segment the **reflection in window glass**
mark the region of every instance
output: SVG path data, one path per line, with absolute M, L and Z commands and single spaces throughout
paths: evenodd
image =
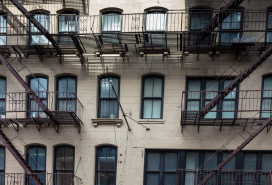
M 7 43 L 7 35 L 6 37 L 7 29 L 7 24 L 6 17 L 4 15 L 0 15 L 0 45 L 6 45 Z
M 49 15 L 45 14 L 37 14 L 33 16 L 35 17 L 34 18 L 48 31 L 49 31 L 49 19 L 50 19 Z M 31 38 L 31 44 L 33 45 L 37 44 L 38 45 L 45 45 L 49 44 L 49 42 L 47 38 L 43 35 L 32 35 Z M 30 24 L 31 30 L 30 28 L 31 33 L 35 33 L 39 34 L 40 32 L 31 22 Z
M 58 30 L 60 34 L 62 34 L 59 38 L 59 44 L 64 45 L 69 45 L 74 44 L 72 39 L 71 38 L 70 33 L 78 33 L 78 24 L 79 26 L 78 16 L 75 14 L 62 14 L 58 15 Z

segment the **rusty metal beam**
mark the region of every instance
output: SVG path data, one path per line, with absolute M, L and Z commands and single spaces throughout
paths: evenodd
M 59 123 L 58 122 L 54 116 L 49 110 L 43 103 L 41 100 L 32 90 L 27 84 L 16 71 L 4 57 L 0 54 L 0 60 L 9 70 L 17 80 L 25 89 L 27 92 L 32 94 L 33 98 L 35 101 L 39 106 L 52 121 L 54 124 L 56 131 L 58 132 Z
M 223 91 L 218 92 L 218 95 L 205 106 L 200 112 L 200 116 L 201 118 L 203 117 L 209 112 L 221 101 L 234 89 L 245 79 L 257 68 L 269 57 L 271 56 L 272 52 L 272 43 L 269 48 L 264 51 L 260 56 L 259 58 L 258 58 L 254 61 L 235 78 L 227 87 L 223 89 Z
M 222 169 L 222 167 L 228 163 L 232 158 L 248 144 L 259 134 L 272 122 L 272 116 L 264 122 L 260 127 L 260 128 L 253 133 L 240 145 L 224 160 L 213 170 L 208 174 L 207 175 L 202 181 L 200 181 L 198 185 L 203 185 L 211 178 L 216 174 L 218 170 Z
M 30 176 L 35 183 L 37 185 L 43 185 L 43 184 L 40 179 L 39 179 L 37 175 L 33 174 L 34 172 L 22 156 L 14 146 L 8 138 L 3 132 L 0 128 L 0 139 L 5 146 L 10 152 L 22 167 L 26 172 L 26 173 L 31 174 Z
M 44 36 L 48 39 L 56 50 L 58 55 L 59 55 L 59 63 L 62 63 L 62 52 L 60 48 L 55 40 L 49 32 L 34 18 L 32 14 L 27 11 L 18 1 L 19 0 L 10 0 L 26 17 Z

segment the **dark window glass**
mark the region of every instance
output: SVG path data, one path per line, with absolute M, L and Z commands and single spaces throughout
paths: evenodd
M 272 77 L 270 76 L 268 76 L 263 78 L 262 95 L 261 116 L 263 118 L 269 118 L 271 115 L 272 106 L 271 108 L 272 102 Z
M 50 19 L 49 15 L 45 14 L 35 14 L 34 17 L 45 29 L 49 31 L 49 25 Z M 49 42 L 47 38 L 43 35 L 32 35 L 31 38 L 31 42 L 29 42 L 33 45 L 45 45 L 49 44 Z M 30 29 L 31 33 L 39 34 L 40 32 L 31 22 L 30 24 Z
M 0 45 L 6 45 L 7 43 L 7 35 L 6 37 L 7 29 L 7 25 L 6 16 L 4 15 L 0 15 Z
M 4 78 L 0 78 L 0 118 L 2 118 L 2 119 L 6 117 L 6 79 Z
M 116 169 L 117 161 L 116 163 L 117 152 L 116 148 L 108 146 L 101 146 L 103 147 L 98 147 L 96 153 L 96 185 L 115 185 L 116 183 Z
M 148 76 L 143 78 L 143 86 L 142 99 L 143 97 L 142 104 L 142 118 L 147 119 L 161 119 L 162 117 L 163 97 L 164 81 L 163 77 L 157 76 Z
M 55 148 L 55 159 L 54 172 L 57 173 L 59 173 L 54 176 L 54 184 L 57 185 L 68 184 L 72 184 L 73 180 L 74 168 L 74 147 L 68 146 L 59 146 Z
M 266 42 L 271 43 L 272 41 L 272 10 L 270 9 L 267 13 L 267 27 L 266 38 Z
M 199 31 L 205 27 L 211 20 L 212 16 L 212 11 L 210 10 L 191 10 L 190 13 L 190 28 L 189 26 L 190 31 L 194 31 L 195 32 Z M 189 45 L 193 45 L 208 46 L 210 43 L 210 34 L 204 37 L 199 33 L 190 33 L 189 38 Z
M 5 173 L 5 148 L 0 146 L 0 173 L 4 173 Z M 2 175 L 0 174 L 0 185 L 4 185 L 5 183 L 5 175 L 3 174 Z
M 234 42 L 238 42 L 240 40 L 236 40 L 239 39 L 241 37 L 242 31 L 242 17 L 243 13 L 241 12 L 231 12 L 224 20 L 222 23 L 220 28 L 222 31 L 220 34 L 220 41 L 221 45 L 230 45 Z
M 58 78 L 57 85 L 58 89 L 57 96 L 57 110 L 62 111 L 76 112 L 76 78 L 72 77 L 60 77 L 62 78 Z
M 35 173 L 42 173 L 37 175 L 41 181 L 42 181 L 44 185 L 46 181 L 46 177 L 44 173 L 46 173 L 46 151 L 45 147 L 39 146 L 30 146 L 27 151 L 27 161 L 29 165 L 34 172 Z M 27 180 L 27 184 L 31 185 L 35 185 L 31 177 L 27 177 L 26 180 Z
M 40 98 L 43 103 L 43 104 L 47 106 L 48 102 L 48 79 L 44 77 L 35 77 L 37 78 L 33 78 L 29 79 L 29 85 L 33 92 Z M 28 117 L 33 118 L 44 118 L 48 117 L 46 115 L 39 106 L 33 98 L 33 95 L 29 94 L 28 95 L 28 104 L 29 112 Z
M 163 179 L 162 185 L 175 185 L 176 183 L 176 172 L 177 166 L 178 156 L 176 152 L 147 152 L 146 168 L 145 172 L 146 174 L 145 185 L 156 185 L 160 184 L 160 179 L 164 178 Z
M 217 79 L 219 80 L 211 79 L 204 79 L 200 80 L 196 79 L 191 79 L 193 80 L 188 80 L 187 88 L 188 92 L 187 93 L 187 103 L 186 107 L 188 111 L 189 111 L 188 116 L 193 117 L 195 117 L 199 110 L 205 106 L 207 104 L 214 98 L 215 98 L 219 91 L 223 90 L 231 81 L 232 80 Z M 222 103 L 216 106 L 207 114 L 206 114 L 205 118 L 208 119 L 222 118 L 227 119 L 235 118 L 236 116 L 235 112 L 237 105 L 237 92 L 235 88 L 227 97 L 225 97 Z
M 98 117 L 101 118 L 118 118 L 119 116 L 119 107 L 118 100 L 109 82 L 111 80 L 113 84 L 118 97 L 119 97 L 119 78 L 115 77 L 101 77 L 99 81 L 99 106 Z
M 69 35 L 69 33 L 78 33 L 79 22 L 78 19 L 79 18 L 78 15 L 74 14 L 61 14 L 59 15 L 58 16 L 58 30 L 60 34 L 64 34 L 59 37 L 59 44 L 64 45 L 70 45 L 74 44 L 73 41 Z

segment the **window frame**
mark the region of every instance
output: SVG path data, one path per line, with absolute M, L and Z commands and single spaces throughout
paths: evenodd
M 58 76 L 56 79 L 56 97 L 55 108 L 57 111 L 61 111 L 59 109 L 58 102 L 59 104 L 59 100 L 64 100 L 75 101 L 75 114 L 77 110 L 77 85 L 78 81 L 77 83 L 77 78 L 76 76 L 68 75 L 61 75 L 63 76 Z M 59 90 L 58 92 L 59 84 L 59 80 L 64 79 L 66 78 L 67 79 L 71 78 L 75 80 L 75 96 L 72 98 L 59 98 Z M 70 110 L 69 112 L 71 112 Z M 68 84 L 68 81 L 67 82 Z
M 46 93 L 46 98 L 41 98 L 38 96 L 41 101 L 46 100 L 46 105 L 48 105 L 48 95 L 49 89 L 48 91 L 49 83 L 49 78 L 47 76 L 43 75 L 36 75 L 35 78 L 33 77 L 29 77 L 28 80 L 28 85 L 31 89 L 31 80 L 36 78 L 36 79 L 41 78 L 46 79 L 47 81 L 47 87 L 46 87 L 47 89 L 45 93 Z M 28 93 L 27 94 L 27 99 L 26 108 L 27 112 L 26 114 L 27 118 L 34 118 L 36 117 L 31 117 L 31 113 L 36 111 L 32 111 L 31 108 L 31 100 L 33 100 L 33 97 L 32 99 Z M 40 113 L 38 110 L 38 118 L 40 118 Z M 35 94 L 36 92 L 32 90 Z M 40 108 L 38 105 L 38 109 Z M 37 92 L 42 92 L 40 91 L 39 91 Z
M 5 112 L 3 112 L 2 115 L 0 111 L 0 115 L 1 116 L 3 115 L 6 119 L 6 107 L 7 109 L 6 100 L 6 94 L 3 99 L 2 97 L 1 99 L 1 95 L 0 98 L 0 106 L 2 101 L 5 105 Z M 4 80 L 5 82 L 5 93 L 7 93 L 7 78 L 2 76 L 0 76 L 0 80 Z M 0 117 L 0 119 L 2 118 Z
M 236 89 L 235 100 L 234 98 L 230 99 L 223 100 L 217 105 L 216 112 L 216 117 L 214 118 L 203 118 L 208 120 L 211 119 L 236 119 L 238 114 L 239 100 L 239 85 Z M 203 108 L 202 105 L 206 106 L 205 102 L 206 100 L 208 101 L 213 99 L 206 99 L 206 94 L 205 95 L 206 89 L 206 85 L 208 80 L 214 80 L 218 81 L 218 90 L 213 90 L 216 91 L 222 91 L 224 88 L 224 83 L 221 82 L 224 82 L 226 80 L 231 80 L 235 77 L 223 77 L 219 78 L 209 77 L 187 77 L 186 80 L 186 92 L 189 92 L 188 89 L 189 81 L 192 80 L 199 80 L 200 82 L 200 95 L 199 99 L 192 99 L 193 100 L 198 100 L 199 102 L 199 109 L 195 111 L 197 112 Z M 224 111 L 223 110 L 223 102 L 225 101 L 235 101 L 235 104 L 234 114 L 233 118 L 223 118 L 222 116 Z M 185 109 L 187 112 L 188 108 L 188 99 L 190 102 L 190 99 L 188 97 L 188 93 L 186 93 L 185 99 L 186 97 Z M 201 96 L 205 97 L 201 102 Z M 201 92 L 203 92 L 203 95 L 201 95 Z M 231 111 L 226 111 L 229 112 Z
M 1 44 L 1 42 L 5 42 L 4 43 L 3 45 L 0 44 L 0 47 L 1 46 L 5 46 L 7 45 L 7 33 L 8 29 L 7 25 L 8 27 L 7 20 L 7 16 L 5 12 L 1 12 L 0 10 L 0 19 L 3 18 L 4 21 L 5 19 L 5 24 L 4 26 L 6 27 L 0 27 L 0 31 L 1 35 L 0 36 L 0 42 Z M 3 29 L 6 31 L 2 32 L 1 32 L 2 28 Z M 1 25 L 1 21 L 0 20 L 0 25 Z
M 271 14 L 271 26 L 272 24 L 272 6 L 270 7 L 268 7 L 266 11 L 266 23 L 265 38 L 265 43 L 267 44 L 272 43 L 272 29 L 272 25 L 271 28 L 268 28 L 269 24 L 269 14 Z M 269 42 L 268 42 L 267 38 L 268 40 L 268 33 L 271 33 L 271 41 Z
M 115 180 L 114 185 L 116 185 L 117 175 L 117 165 L 118 165 L 117 161 L 118 155 L 118 148 L 114 146 L 110 145 L 98 145 L 100 146 L 96 146 L 95 149 L 95 185 L 98 185 L 98 172 L 115 172 Z M 99 149 L 104 148 L 104 147 L 107 148 L 111 148 L 115 149 L 115 170 L 113 171 L 102 170 L 98 170 L 98 157 Z
M 223 44 L 221 43 L 226 43 L 222 45 L 224 46 L 231 46 L 232 43 L 222 42 L 222 33 L 232 33 L 239 32 L 239 38 L 241 38 L 243 34 L 243 29 L 244 31 L 243 27 L 244 21 L 244 8 L 240 7 L 238 7 L 238 8 L 230 10 L 232 12 L 227 16 L 229 16 L 233 13 L 238 13 L 240 12 L 241 14 L 240 29 L 222 29 L 222 27 L 223 21 L 221 25 L 220 23 L 219 29 L 220 33 L 219 31 L 219 44 L 221 45 Z
M 205 13 L 209 14 L 210 22 L 212 19 L 213 13 L 213 9 L 209 7 L 193 7 L 195 8 L 190 8 L 189 11 L 189 29 L 190 33 L 192 31 L 198 31 L 202 30 L 202 28 L 198 29 L 193 29 L 191 28 L 192 24 L 192 15 L 193 13 L 197 13 L 202 14 L 200 13 Z M 201 33 L 201 32 L 197 33 L 191 33 L 189 34 L 189 38 L 188 45 L 190 46 L 192 46 L 197 45 L 191 42 L 195 40 L 193 39 L 192 38 L 193 34 L 197 34 L 197 38 L 196 36 L 197 39 Z M 205 44 L 202 43 L 205 39 L 200 43 L 199 42 L 199 46 L 204 47 L 208 47 L 211 43 L 211 35 L 210 32 L 208 37 L 207 35 L 208 41 L 208 43 L 207 44 L 203 43 Z
M 45 10 L 34 10 L 30 12 L 35 19 L 35 15 L 43 15 L 48 17 L 48 21 L 46 23 L 48 24 L 48 28 L 44 28 L 48 31 L 50 31 L 50 12 Z M 44 38 L 48 41 L 44 43 L 37 43 L 39 44 L 32 43 L 33 39 L 32 40 L 33 35 L 29 35 L 29 45 L 49 45 L 49 40 L 46 38 Z M 30 33 L 41 33 L 39 32 L 41 31 L 33 32 L 30 30 L 34 27 L 36 29 L 37 29 L 29 20 L 28 22 L 29 23 L 28 25 Z M 46 37 L 42 34 L 38 35 L 38 34 L 36 36 L 36 34 L 33 36 Z M 38 20 L 37 21 L 44 27 Z
M 271 117 L 272 115 L 272 96 L 270 97 L 264 97 L 264 84 L 265 78 L 271 78 L 271 83 L 272 81 L 272 75 L 266 75 L 262 76 L 262 82 L 261 91 L 262 89 L 261 96 L 260 111 L 259 119 L 260 118 L 264 118 L 266 119 L 270 117 L 263 117 L 262 114 L 264 112 L 269 112 Z M 262 109 L 263 104 L 263 100 L 271 100 L 270 111 L 268 110 L 266 111 Z M 272 95 L 272 91 L 271 89 L 271 93 Z
M 101 11 L 100 27 L 101 33 L 120 33 L 122 32 L 123 20 L 123 15 L 122 10 L 114 9 L 107 9 L 109 10 L 105 10 Z M 112 30 L 104 31 L 103 28 L 103 16 L 108 14 L 111 14 L 120 15 L 121 19 L 120 21 L 121 25 L 120 26 L 120 30 L 118 31 Z
M 165 80 L 165 76 L 157 74 L 149 74 L 151 75 L 146 75 L 142 76 L 142 84 L 141 101 L 141 119 L 163 119 L 164 97 L 164 92 Z M 146 79 L 148 79 L 149 78 L 153 78 L 153 87 L 154 85 L 154 78 L 160 78 L 162 81 L 162 89 L 161 96 L 160 98 L 156 97 L 144 97 L 145 85 L 145 83 L 144 83 Z M 144 102 L 147 98 L 148 99 L 152 100 L 157 99 L 161 100 L 161 107 L 160 118 L 144 118 Z M 153 104 L 152 107 L 153 109 Z
M 5 173 L 6 169 L 6 147 L 5 147 L 1 145 L 0 144 L 0 149 L 3 149 L 4 159 L 3 158 L 4 162 L 3 160 L 4 164 L 4 168 L 2 171 L 0 168 L 0 173 Z M 4 185 L 5 183 L 5 174 L 4 176 Z M 1 174 L 0 176 L 0 180 L 1 180 Z M 0 181 L 0 183 L 2 183 L 2 181 Z
M 98 78 L 98 105 L 97 114 L 97 118 L 107 119 L 111 119 L 113 118 L 105 118 L 101 117 L 101 110 L 100 112 L 101 104 L 101 100 L 114 100 L 118 101 L 118 98 L 120 101 L 120 82 L 121 78 L 119 76 L 115 75 L 103 75 Z M 116 98 L 101 98 L 101 83 L 102 79 L 104 79 L 105 78 L 116 78 L 118 81 L 118 97 Z M 118 117 L 117 117 L 113 119 L 117 119 L 119 118 L 119 103 L 118 102 L 117 111 L 118 111 L 117 115 Z
M 145 32 L 152 33 L 163 33 L 167 32 L 168 22 L 168 10 L 166 8 L 160 7 L 157 8 L 155 7 L 147 9 L 146 8 L 144 15 L 144 28 Z M 147 15 L 150 14 L 155 14 L 157 13 L 161 13 L 165 14 L 165 20 L 164 29 L 162 30 L 147 30 Z
M 41 173 L 41 175 L 44 175 L 44 179 L 46 183 L 46 175 L 43 173 L 46 173 L 46 168 L 47 154 L 47 150 L 46 146 L 39 144 L 32 144 L 27 146 L 26 147 L 26 162 L 29 163 L 29 152 L 31 148 L 37 148 L 35 147 L 43 148 L 45 151 L 45 156 L 44 167 L 45 167 L 44 171 L 42 170 L 33 170 L 34 173 L 37 174 Z M 30 181 L 27 179 L 32 177 L 27 177 L 27 173 L 25 176 L 25 182 L 26 184 Z

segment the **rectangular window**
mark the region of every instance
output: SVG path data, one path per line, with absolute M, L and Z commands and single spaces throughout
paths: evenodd
M 272 78 L 271 76 L 267 76 L 263 78 L 262 95 L 261 112 L 261 118 L 269 118 L 271 116 L 272 110 Z
M 57 97 L 57 110 L 60 111 L 76 112 L 76 105 L 77 101 L 76 96 L 76 78 L 72 77 L 59 77 L 57 81 L 57 90 L 58 88 Z
M 193 32 L 197 32 L 204 28 L 211 20 L 212 16 L 212 11 L 210 10 L 190 10 L 190 23 L 189 30 Z M 203 35 L 199 33 L 190 33 L 189 38 L 189 45 L 195 45 L 199 44 L 201 46 L 207 46 L 210 44 L 210 40 L 211 38 L 209 33 L 207 36 L 203 37 Z
M 1 119 L 5 119 L 6 117 L 6 79 L 2 78 L 0 78 L 0 117 Z
M 5 148 L 0 146 L 0 173 L 5 173 Z M 5 174 L 0 174 L 0 185 L 4 185 L 5 183 Z
M 96 151 L 96 183 L 94 184 L 99 185 L 114 185 L 116 184 L 116 180 L 117 158 L 117 152 L 116 148 L 109 146 L 100 146 L 102 147 L 98 147 Z
M 103 77 L 99 79 L 99 92 L 98 117 L 101 118 L 119 118 L 119 106 L 118 101 L 120 88 L 119 87 L 120 81 L 119 83 L 119 78 L 115 77 Z M 114 92 L 112 87 L 110 83 L 110 81 L 112 81 L 116 94 Z M 117 97 L 116 95 L 117 93 Z
M 7 23 L 5 15 L 0 15 L 0 45 L 6 45 L 7 43 L 7 35 L 6 37 L 7 31 Z
M 147 152 L 146 158 L 145 177 L 145 185 L 176 185 L 176 179 L 178 159 L 178 153 L 176 152 Z
M 148 31 L 166 31 L 167 19 L 167 13 L 164 11 L 159 11 L 153 10 L 155 11 L 150 11 L 146 12 L 146 21 L 145 30 Z
M 221 45 L 230 46 L 235 40 L 236 39 L 241 37 L 242 35 L 242 17 L 243 13 L 241 12 L 232 12 L 226 17 L 222 23 L 220 28 L 222 32 L 220 34 L 220 41 Z
M 267 28 L 266 37 L 266 41 L 267 43 L 271 43 L 272 41 L 272 10 L 270 9 L 267 13 L 267 21 L 266 30 Z
M 40 32 L 31 22 L 30 25 L 30 29 L 31 33 L 36 34 L 38 35 L 32 35 L 31 38 L 31 42 L 29 42 L 33 45 L 48 45 L 49 43 L 48 39 L 43 35 L 39 35 L 40 33 Z M 49 22 L 50 17 L 48 15 L 44 14 L 37 14 L 33 16 L 48 32 L 49 30 Z
M 189 79 L 187 82 L 187 97 L 186 108 L 188 112 L 188 117 L 189 117 L 193 118 L 197 116 L 198 112 L 208 104 L 211 100 L 215 98 L 219 91 L 223 90 L 231 81 L 232 80 L 216 79 L 201 79 L 203 80 L 197 79 Z M 205 116 L 206 119 L 217 119 L 215 118 L 232 119 L 236 117 L 235 109 L 236 111 L 237 109 L 237 102 L 238 104 L 237 97 L 237 93 L 236 88 L 226 97 L 225 97 L 221 104 L 219 104 L 216 106 L 207 114 Z
M 145 119 L 162 119 L 163 109 L 163 103 L 164 83 L 164 78 L 161 76 L 157 76 L 151 75 L 153 76 L 147 76 L 143 77 L 143 83 L 142 102 L 142 118 Z
M 62 34 L 59 38 L 59 44 L 64 45 L 70 45 L 74 44 L 69 33 L 78 33 L 79 22 L 78 19 L 79 17 L 75 14 L 62 14 L 58 15 L 58 31 L 61 35 Z

